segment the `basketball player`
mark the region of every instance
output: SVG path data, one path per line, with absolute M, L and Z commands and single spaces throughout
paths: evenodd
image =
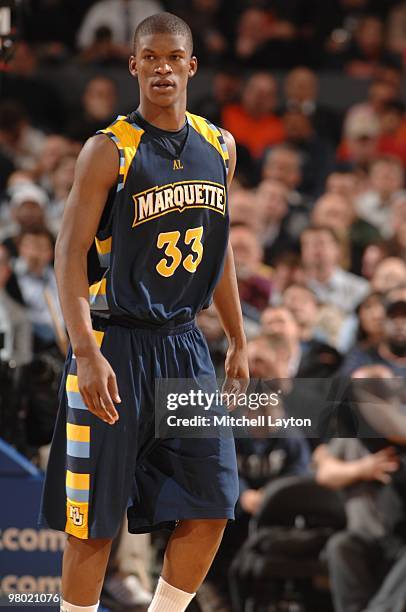
M 229 342 L 226 363 L 227 381 L 248 380 L 246 347 L 231 248 L 228 243 L 227 189 L 236 166 L 234 138 L 204 119 L 186 112 L 187 81 L 196 74 L 197 60 L 192 54 L 192 37 L 188 25 L 172 14 L 162 13 L 143 20 L 135 32 L 134 52 L 129 61 L 130 74 L 138 79 L 140 94 L 139 109 L 118 120 L 86 143 L 78 159 L 73 187 L 68 200 L 56 249 L 56 270 L 61 302 L 71 342 L 44 492 L 41 516 L 43 524 L 69 533 L 63 560 L 62 593 L 64 611 L 96 610 L 112 541 L 127 509 L 129 532 L 142 533 L 165 527 L 174 529 L 167 547 L 162 573 L 149 611 L 154 612 L 180 612 L 185 610 L 205 576 L 217 551 L 227 519 L 232 519 L 238 492 L 234 439 L 154 439 L 154 383 L 156 378 L 215 378 L 205 339 L 194 323 L 195 315 L 213 299 Z M 87 253 L 95 239 L 103 274 L 88 288 Z

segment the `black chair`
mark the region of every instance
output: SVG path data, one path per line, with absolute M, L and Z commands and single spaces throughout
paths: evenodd
M 275 480 L 266 489 L 263 504 L 250 526 L 250 536 L 231 564 L 229 578 L 234 612 L 280 611 L 293 612 L 327 612 L 332 609 L 328 585 L 327 567 L 320 554 L 329 538 L 336 532 L 346 527 L 346 517 L 343 501 L 338 493 L 323 487 L 310 478 L 292 476 Z

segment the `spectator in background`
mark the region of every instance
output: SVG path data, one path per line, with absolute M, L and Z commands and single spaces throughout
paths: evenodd
M 298 111 L 309 117 L 316 133 L 324 139 L 328 140 L 331 144 L 336 146 L 339 141 L 341 133 L 341 123 L 336 112 L 318 102 L 318 79 L 316 73 L 308 68 L 304 67 L 297 67 L 290 71 L 286 77 L 284 83 L 285 97 L 286 101 L 285 106 L 286 110 Z
M 256 234 L 260 232 L 262 225 L 262 211 L 256 204 L 255 196 L 251 190 L 241 188 L 231 192 L 229 198 L 230 220 L 231 226 L 236 225 L 245 225 L 252 229 Z
M 216 125 L 221 125 L 222 120 L 221 115 L 224 106 L 237 104 L 240 97 L 242 81 L 241 71 L 231 63 L 226 63 L 217 67 L 213 78 L 211 91 L 203 96 L 196 104 L 196 113 L 208 119 Z
M 10 296 L 7 290 L 7 285 L 12 273 L 10 258 L 9 254 L 5 247 L 0 244 L 0 363 L 5 364 L 12 368 L 19 367 L 30 363 L 32 356 L 32 333 L 31 326 L 24 308 Z
M 357 176 L 351 172 L 342 172 L 336 171 L 327 176 L 326 187 L 326 192 L 328 193 L 337 194 L 352 201 L 357 194 L 359 188 Z
M 313 127 L 310 117 L 299 110 L 295 110 L 291 109 L 286 111 L 283 117 L 286 138 L 286 142 L 296 147 L 301 156 L 302 164 L 302 174 L 301 191 L 311 198 L 319 196 L 323 190 L 327 176 L 331 173 L 335 164 L 335 153 L 333 147 L 327 140 L 320 137 Z
M 47 131 L 64 131 L 66 116 L 65 102 L 51 81 L 40 74 L 38 53 L 36 48 L 21 40 L 13 45 L 13 53 L 8 65 L 8 69 L 2 76 L 2 96 L 17 103 L 23 102 L 28 120 L 35 128 Z
M 371 280 L 377 266 L 384 258 L 389 256 L 392 252 L 388 243 L 382 241 L 378 241 L 380 242 L 370 244 L 365 250 L 362 258 L 361 267 L 361 272 L 362 276 L 368 280 Z
M 347 49 L 333 57 L 331 55 L 327 62 L 326 66 L 344 70 L 350 76 L 363 79 L 374 77 L 379 64 L 386 60 L 395 59 L 385 50 L 384 43 L 384 33 L 383 24 L 381 20 L 373 15 L 366 15 L 361 18 L 356 26 L 353 39 Z
M 301 345 L 301 349 L 305 352 L 311 348 L 315 342 L 325 342 L 324 332 L 318 328 L 319 314 L 319 305 L 315 294 L 304 284 L 293 283 L 285 289 L 282 298 L 282 305 L 286 307 L 293 315 L 299 328 L 299 336 Z
M 123 52 L 123 58 L 130 53 L 133 42 L 133 33 L 138 24 L 144 19 L 163 10 L 162 4 L 157 0 L 144 0 L 140 2 L 137 0 L 98 0 L 89 10 L 86 14 L 80 27 L 77 37 L 77 41 L 78 47 L 82 50 L 89 46 L 93 43 L 96 31 L 102 26 L 106 26 L 111 30 L 113 44 L 122 46 Z
M 93 39 L 90 45 L 84 48 L 77 57 L 78 64 L 118 68 L 127 59 L 129 52 L 128 48 L 113 42 L 113 34 L 111 30 L 108 26 L 100 26 L 95 30 Z
M 15 268 L 18 282 L 23 298 L 28 310 L 28 315 L 33 327 L 34 339 L 34 350 L 37 351 L 54 346 L 56 342 L 56 336 L 54 324 L 46 296 L 52 302 L 56 317 L 60 325 L 64 325 L 59 303 L 55 276 L 52 264 L 54 253 L 54 240 L 52 235 L 45 229 L 35 231 L 25 232 L 19 239 L 19 257 L 16 263 Z
M 262 6 L 249 6 L 242 12 L 237 25 L 237 34 L 235 42 L 235 55 L 239 63 L 245 63 L 249 66 L 262 69 L 267 68 L 291 68 L 295 63 L 297 57 L 307 48 L 301 49 L 297 41 L 297 28 L 295 22 L 295 15 L 286 12 L 286 2 L 278 3 L 273 2 L 269 10 Z
M 303 179 L 302 158 L 297 148 L 289 144 L 284 143 L 277 145 L 269 150 L 265 156 L 262 168 L 262 178 L 278 181 L 285 185 L 288 190 L 289 216 L 286 220 L 286 229 L 293 240 L 297 240 L 304 227 L 308 226 L 309 214 L 311 204 L 309 200 L 300 190 Z
M 67 199 L 73 184 L 76 161 L 77 157 L 73 154 L 68 154 L 60 159 L 50 177 L 50 185 L 51 189 L 50 198 L 46 213 L 48 227 L 56 236 L 61 226 L 63 212 L 65 205 Z
M 346 119 L 348 119 L 351 115 L 362 111 L 372 113 L 380 121 L 388 105 L 399 98 L 401 94 L 399 84 L 382 79 L 375 79 L 370 85 L 368 89 L 368 96 L 366 101 L 353 105 L 348 111 Z
M 406 148 L 405 137 L 406 133 L 405 106 L 400 100 L 394 100 L 387 103 L 382 113 L 380 124 L 381 124 L 381 132 L 379 148 L 381 153 L 393 155 L 401 159 L 404 165 L 406 164 Z
M 26 183 L 16 187 L 12 194 L 9 204 L 9 223 L 4 229 L 2 233 L 3 246 L 7 248 L 10 256 L 14 258 L 18 256 L 18 244 L 21 234 L 30 231 L 35 231 L 45 227 L 46 221 L 46 208 L 48 204 L 48 198 L 45 191 L 33 183 Z
M 378 293 L 371 293 L 364 299 L 358 307 L 357 312 L 359 324 L 357 336 L 358 346 L 365 349 L 378 346 L 383 337 L 383 328 L 385 317 L 385 312 L 382 295 Z
M 243 304 L 243 313 L 248 315 L 247 305 L 255 320 L 259 316 L 258 312 L 264 309 L 269 302 L 271 291 L 271 270 L 262 263 L 263 259 L 263 250 L 257 236 L 252 229 L 245 225 L 233 225 L 230 230 L 230 240 L 233 250 L 240 297 Z
M 406 593 L 404 578 L 406 567 L 405 539 L 398 534 L 390 533 L 387 525 L 390 521 L 382 512 L 381 500 L 388 491 L 392 475 L 398 471 L 401 460 L 393 447 L 387 446 L 376 452 L 370 453 L 359 439 L 353 438 L 337 438 L 326 445 L 321 445 L 315 451 L 313 456 L 316 469 L 316 479 L 319 483 L 332 489 L 343 491 L 348 522 L 347 529 L 332 536 L 328 542 L 326 550 L 334 601 L 334 609 L 338 612 L 360 612 L 370 610 L 388 610 L 401 612 L 404 608 Z M 368 376 L 377 377 L 377 373 L 371 372 Z
M 368 292 L 368 282 L 362 278 L 344 270 L 339 264 L 341 256 L 340 242 L 334 231 L 329 228 L 311 226 L 304 230 L 301 236 L 301 243 L 302 261 L 307 285 L 312 289 L 321 303 L 333 304 L 346 313 L 351 315 Z
M 302 347 L 300 339 L 300 328 L 291 311 L 285 306 L 274 307 L 270 306 L 261 314 L 261 331 L 269 340 L 272 346 L 273 341 L 277 347 L 276 357 L 285 378 L 304 378 L 308 377 L 319 378 L 328 377 L 338 370 L 341 363 L 341 357 L 335 349 L 323 343 L 316 341 L 311 341 Z
M 284 223 L 289 211 L 288 198 L 289 192 L 287 187 L 281 182 L 269 179 L 264 179 L 257 187 L 255 200 L 253 208 L 259 211 L 261 224 L 260 231 L 262 243 L 264 250 L 264 261 L 267 265 L 271 265 L 277 256 L 283 253 L 294 250 L 296 245 L 289 234 Z
M 82 106 L 81 111 L 76 113 L 67 125 L 67 133 L 71 139 L 83 142 L 93 135 L 99 130 L 110 124 L 116 117 L 115 111 L 117 103 L 117 89 L 113 80 L 104 76 L 96 76 L 88 81 L 82 96 Z
M 395 257 L 387 257 L 378 264 L 371 279 L 371 287 L 373 291 L 383 294 L 387 293 L 388 291 L 406 283 L 406 264 L 403 259 Z
M 36 160 L 36 164 L 32 171 L 33 178 L 47 191 L 51 189 L 51 176 L 60 160 L 63 156 L 68 155 L 72 152 L 73 147 L 69 140 L 65 137 L 59 134 L 49 134 L 44 139 Z
M 275 114 L 278 103 L 277 83 L 269 73 L 259 72 L 250 77 L 244 86 L 240 104 L 231 104 L 224 107 L 222 114 L 222 125 L 234 135 L 237 143 L 245 146 L 249 151 L 253 159 L 259 159 L 267 147 L 282 141 L 284 137 L 284 129 L 281 119 Z
M 394 195 L 391 200 L 391 218 L 392 238 L 392 242 L 396 255 L 405 259 L 406 259 L 406 191 L 402 190 Z
M 42 147 L 44 139 L 44 134 L 30 124 L 25 110 L 21 104 L 16 100 L 7 100 L 3 99 L 0 103 L 0 152 L 10 160 L 16 168 L 24 170 L 32 170 L 35 166 L 36 162 L 36 158 Z
M 270 303 L 274 306 L 280 305 L 282 301 L 282 295 L 286 288 L 293 283 L 302 283 L 304 280 L 304 274 L 299 254 L 291 252 L 287 252 L 276 257 L 273 264 L 272 283 L 272 289 Z
M 214 64 L 218 63 L 219 59 L 228 53 L 229 42 L 223 32 L 225 28 L 222 22 L 223 10 L 222 12 L 223 4 L 222 0 L 193 0 L 187 4 L 181 0 L 177 2 L 172 0 L 171 11 L 186 21 L 192 30 L 195 55 L 199 58 L 199 63 L 204 64 Z
M 342 258 L 341 263 L 342 267 L 359 274 L 361 270 L 361 263 L 363 254 L 366 247 L 381 238 L 379 231 L 365 220 L 357 218 L 352 200 L 345 196 L 335 193 L 326 192 L 315 204 L 311 217 L 312 224 L 316 226 L 329 227 L 335 232 L 341 243 Z
M 367 221 L 375 226 L 383 237 L 388 238 L 391 236 L 391 210 L 390 205 L 391 199 L 395 193 L 403 188 L 404 184 L 404 170 L 402 162 L 399 158 L 388 156 L 383 156 L 376 159 L 371 163 L 369 173 L 369 188 L 364 194 L 360 194 L 357 199 L 355 204 L 357 213 L 359 217 Z
M 387 45 L 389 51 L 400 56 L 404 67 L 406 64 L 406 6 L 405 2 L 398 2 L 391 11 L 388 18 L 386 35 Z
M 352 113 L 345 119 L 343 132 L 344 140 L 338 150 L 337 155 L 339 165 L 339 169 L 353 172 L 361 179 L 365 179 L 372 161 L 377 157 L 379 149 L 380 123 L 378 119 L 372 111 L 362 109 Z
M 364 348 L 357 346 L 347 355 L 341 371 L 342 375 L 350 375 L 359 368 L 377 364 L 385 366 L 392 372 L 394 376 L 404 377 L 406 374 L 406 301 L 404 293 L 399 294 L 399 290 L 392 290 L 388 295 L 385 301 L 385 316 L 383 326 L 383 336 L 377 347 Z

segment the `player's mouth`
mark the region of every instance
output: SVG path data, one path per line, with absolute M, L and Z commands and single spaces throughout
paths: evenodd
M 169 80 L 160 80 L 152 83 L 152 89 L 156 91 L 165 92 L 171 91 L 175 88 L 175 84 L 173 81 Z

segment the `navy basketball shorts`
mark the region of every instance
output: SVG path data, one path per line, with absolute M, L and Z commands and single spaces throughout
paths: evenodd
M 203 439 L 187 438 L 156 439 L 155 432 L 154 384 L 156 378 L 192 378 L 209 377 L 216 380 L 207 345 L 202 333 L 193 322 L 169 329 L 131 328 L 110 324 L 102 331 L 93 330 L 103 355 L 111 365 L 116 375 L 121 403 L 116 405 L 120 419 L 113 425 L 109 425 L 91 413 L 84 404 L 78 388 L 76 360 L 72 354 L 68 355 L 60 395 L 60 404 L 45 481 L 40 517 L 41 525 L 66 532 L 79 538 L 112 538 L 117 534 L 127 509 L 129 532 L 142 533 L 162 528 L 173 528 L 181 519 L 233 519 L 238 493 L 238 481 L 234 440 L 231 435 Z

